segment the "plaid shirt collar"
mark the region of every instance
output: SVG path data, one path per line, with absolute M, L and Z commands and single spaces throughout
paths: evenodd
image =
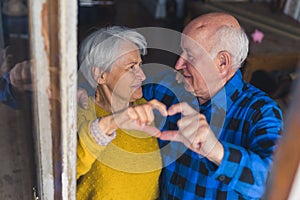
M 222 112 L 227 109 L 232 108 L 231 107 L 241 91 L 243 90 L 244 84 L 242 79 L 242 75 L 239 69 L 236 73 L 226 84 L 216 95 L 212 97 L 213 98 L 204 104 L 200 105 L 197 99 L 198 98 L 194 98 L 191 104 L 194 108 L 199 107 L 201 113 L 208 114 L 209 111 L 213 113 L 216 112 Z

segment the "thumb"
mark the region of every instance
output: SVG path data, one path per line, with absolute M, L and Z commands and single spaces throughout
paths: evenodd
M 154 126 L 148 125 L 144 125 L 146 126 L 142 126 L 140 129 L 140 131 L 142 131 L 148 133 L 150 136 L 159 137 L 161 136 L 161 133 L 159 129 L 158 129 Z
M 161 132 L 161 134 L 159 138 L 162 140 L 175 141 L 181 142 L 179 141 L 181 141 L 179 134 L 179 132 L 177 131 L 172 131 L 169 130 Z
M 174 141 L 182 143 L 187 147 L 190 147 L 190 142 L 183 136 L 178 132 L 180 131 L 174 131 L 166 130 L 168 131 L 163 131 L 159 137 L 162 140 L 170 141 Z

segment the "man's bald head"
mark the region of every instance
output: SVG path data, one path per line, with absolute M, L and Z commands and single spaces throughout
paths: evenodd
M 217 12 L 213 12 L 215 13 L 210 13 L 202 15 L 196 18 L 189 23 L 185 28 L 183 32 L 185 34 L 199 42 L 202 43 L 202 41 L 206 43 L 205 44 L 204 46 L 207 51 L 210 51 L 211 47 L 214 46 L 214 40 L 211 38 L 213 37 L 215 32 L 224 26 L 235 28 L 240 28 L 239 22 L 231 15 L 230 15 L 226 13 Z
M 247 55 L 248 51 L 248 40 L 247 36 L 241 27 L 237 19 L 233 16 L 227 13 L 219 12 L 215 12 L 211 13 L 205 14 L 194 19 L 187 25 L 183 31 L 184 35 L 193 40 L 204 49 L 213 57 L 220 51 L 225 50 L 232 54 L 233 62 L 233 68 L 239 68 L 241 63 L 243 62 Z
M 217 29 L 225 25 L 231 27 L 241 28 L 240 27 L 239 22 L 233 16 L 226 13 L 214 12 L 216 13 L 211 13 L 205 14 L 196 18 L 189 23 L 185 28 L 183 32 L 187 32 L 201 30 L 209 28 L 212 31 Z

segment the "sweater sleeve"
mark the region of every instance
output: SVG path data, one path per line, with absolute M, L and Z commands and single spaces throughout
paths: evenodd
M 77 179 L 88 172 L 93 164 L 100 155 L 101 153 L 105 148 L 105 146 L 102 146 L 98 145 L 91 134 L 90 130 L 90 126 L 92 122 L 96 117 L 94 113 L 92 112 L 91 107 L 92 107 L 90 101 L 89 103 L 89 110 L 85 110 L 81 108 L 78 108 L 78 112 L 77 116 L 78 126 L 77 147 L 77 168 L 76 177 Z

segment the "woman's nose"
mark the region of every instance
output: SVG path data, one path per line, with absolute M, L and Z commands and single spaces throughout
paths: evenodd
M 138 68 L 137 68 L 136 72 L 136 76 L 139 80 L 143 81 L 147 78 L 146 77 L 141 67 L 140 67 Z

